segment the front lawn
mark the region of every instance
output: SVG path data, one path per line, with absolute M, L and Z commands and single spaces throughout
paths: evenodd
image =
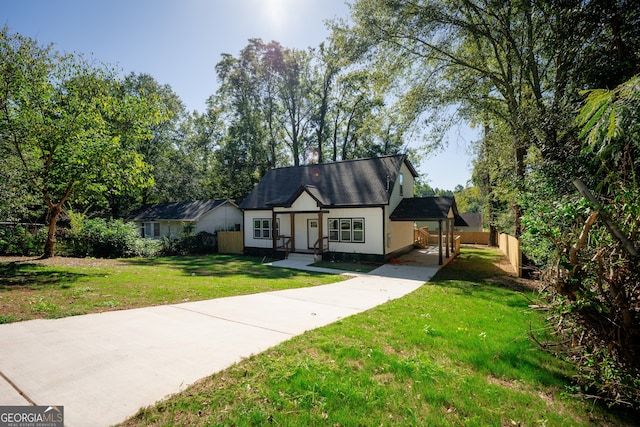
M 54 318 L 113 310 L 208 299 L 276 290 L 312 286 L 344 280 L 341 276 L 291 270 L 262 265 L 262 258 L 225 255 L 210 255 L 197 257 L 174 257 L 147 259 L 129 259 L 111 260 L 56 258 L 49 260 L 24 260 L 8 262 L 8 258 L 0 258 L 0 324 L 38 318 Z
M 529 309 L 530 299 L 537 298 L 524 282 L 508 276 L 499 266 L 501 255 L 493 250 L 465 249 L 460 256 L 414 293 L 362 313 L 306 333 L 200 381 L 180 393 L 141 411 L 121 426 L 251 426 L 256 425 L 317 426 L 545 426 L 634 425 L 633 419 L 575 399 L 564 392 L 572 374 L 571 367 L 559 362 L 540 350 L 527 336 L 532 331 L 540 333 L 544 326 L 544 313 Z

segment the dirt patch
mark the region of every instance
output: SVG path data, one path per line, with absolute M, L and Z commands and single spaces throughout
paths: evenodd
M 0 256 L 0 264 L 6 263 L 27 264 L 50 265 L 76 267 L 93 267 L 119 265 L 126 265 L 123 261 L 115 259 L 89 258 L 64 257 L 58 256 L 47 258 L 20 256 Z

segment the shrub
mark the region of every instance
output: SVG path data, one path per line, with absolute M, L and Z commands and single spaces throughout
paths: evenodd
M 139 231 L 135 225 L 119 219 L 106 220 L 101 218 L 94 218 L 78 222 L 73 222 L 71 227 L 66 236 L 65 241 L 68 255 L 85 257 L 89 256 L 107 258 L 143 256 L 152 256 L 156 254 L 159 245 L 155 242 L 146 242 L 139 237 Z
M 214 234 L 202 231 L 197 234 L 185 233 L 178 239 L 174 239 L 170 237 L 164 237 L 162 240 L 162 246 L 161 253 L 168 256 L 173 255 L 192 255 L 212 253 L 217 250 L 217 236 Z
M 46 229 L 43 227 L 38 227 L 31 230 L 21 224 L 9 225 L 0 228 L 0 255 L 19 255 L 23 256 L 30 255 L 41 255 L 46 237 Z

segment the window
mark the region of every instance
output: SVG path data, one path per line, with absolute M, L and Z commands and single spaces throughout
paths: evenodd
M 404 196 L 403 186 L 404 184 L 404 178 L 402 173 L 400 173 L 399 176 L 399 188 L 400 196 Z
M 156 222 L 152 223 L 153 222 L 147 222 L 149 223 L 144 223 L 144 237 L 160 237 L 160 223 Z
M 255 218 L 253 221 L 254 239 L 271 239 L 272 225 L 272 219 L 268 218 Z M 279 225 L 279 221 L 277 219 L 276 224 L 276 234 L 278 234 Z
M 351 241 L 351 219 L 340 219 L 340 241 L 347 242 Z
M 332 241 L 362 243 L 364 242 L 364 218 L 343 218 L 335 219 L 329 218 L 329 240 Z
M 353 219 L 352 222 L 352 241 L 355 242 L 360 242 L 358 243 L 364 242 L 364 219 Z
M 339 220 L 337 219 L 329 219 L 329 240 L 332 241 L 339 241 Z

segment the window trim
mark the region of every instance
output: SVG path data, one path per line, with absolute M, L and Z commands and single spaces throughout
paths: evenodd
M 142 223 L 142 226 L 144 234 L 143 234 L 145 238 L 157 238 L 161 237 L 161 231 L 160 222 L 154 221 L 148 221 Z
M 253 240 L 272 240 L 272 218 L 259 218 L 255 217 L 257 218 L 253 218 Z M 278 235 L 279 229 L 279 218 L 276 218 L 276 235 Z M 256 236 L 256 231 L 258 231 L 259 237 Z M 268 227 L 265 227 L 265 224 L 268 224 Z M 258 223 L 259 227 L 255 227 Z
M 337 218 L 328 218 L 329 241 L 345 243 L 365 243 L 365 217 L 339 217 Z M 354 223 L 359 223 L 362 228 L 355 229 L 354 227 Z M 359 233 L 361 234 L 361 238 L 357 240 L 355 236 Z M 346 237 L 346 233 L 348 233 L 348 238 Z

